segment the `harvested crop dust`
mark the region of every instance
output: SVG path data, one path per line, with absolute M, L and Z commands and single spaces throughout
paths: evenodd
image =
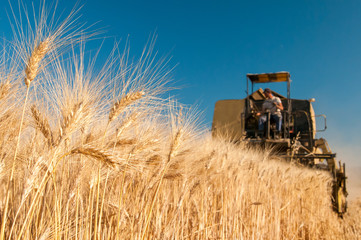
M 266 149 L 251 148 L 246 145 L 235 145 L 213 137 L 198 124 L 198 112 L 169 99 L 162 99 L 171 78 L 167 59 L 157 59 L 153 53 L 154 39 L 150 40 L 141 57 L 132 61 L 127 48 L 121 52 L 118 42 L 108 60 L 100 67 L 95 67 L 84 49 L 84 41 L 97 34 L 76 25 L 78 12 L 73 12 L 58 26 L 45 22 L 52 17 L 40 14 L 38 24 L 20 25 L 20 32 L 10 44 L 4 43 L 0 61 L 0 140 L 1 220 L 0 239 L 358 239 L 361 234 L 361 201 L 354 201 L 349 207 L 349 211 L 342 220 L 332 211 L 331 196 L 331 176 L 326 172 L 300 167 L 283 162 Z
M 352 166 L 348 169 L 347 173 L 348 179 L 348 186 L 347 186 L 349 194 L 349 200 L 352 201 L 356 200 L 360 198 L 361 200 L 361 167 L 352 167 Z

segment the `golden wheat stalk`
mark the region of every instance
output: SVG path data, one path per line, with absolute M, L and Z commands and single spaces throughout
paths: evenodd
M 48 141 L 49 146 L 53 145 L 53 135 L 49 124 L 47 120 L 38 110 L 34 104 L 31 108 L 32 115 L 35 121 L 36 125 L 40 131 Z
M 27 87 L 29 87 L 30 83 L 34 80 L 38 73 L 39 67 L 42 60 L 45 56 L 48 51 L 49 51 L 51 42 L 50 38 L 48 38 L 43 41 L 38 44 L 38 45 L 33 51 L 28 61 L 25 71 L 25 77 L 24 81 Z
M 178 150 L 180 146 L 184 131 L 180 128 L 176 133 L 171 145 L 170 151 L 168 156 L 168 160 L 161 174 L 159 182 L 151 203 L 149 212 L 147 214 L 146 220 L 141 239 L 143 240 L 145 239 L 145 235 L 147 231 L 152 213 L 154 206 L 156 200 L 165 175 L 169 167 L 169 164 L 171 160 L 178 152 Z
M 16 144 L 12 167 L 9 179 L 8 187 L 5 202 L 4 213 L 2 218 L 2 222 L 0 232 L 0 239 L 3 239 L 5 232 L 5 225 L 7 221 L 7 215 L 9 200 L 9 194 L 10 182 L 12 182 L 14 176 L 15 166 L 15 159 L 16 159 L 20 142 L 20 136 L 22 131 L 22 127 L 24 119 L 25 111 L 29 93 L 29 89 L 30 83 L 34 80 L 38 73 L 40 63 L 45 56 L 49 50 L 51 41 L 49 37 L 43 41 L 39 43 L 39 44 L 33 51 L 27 63 L 25 71 L 25 76 L 24 81 L 27 87 L 26 95 L 23 107 L 22 116 L 20 121 L 20 125 L 17 140 L 17 144 Z
M 85 156 L 88 156 L 101 162 L 102 162 L 107 165 L 110 166 L 114 167 L 115 163 L 112 159 L 111 156 L 103 151 L 100 150 L 93 147 L 78 147 L 71 150 L 71 154 L 81 154 Z
M 125 108 L 133 103 L 138 100 L 142 98 L 145 94 L 145 92 L 141 91 L 140 91 L 133 93 L 129 93 L 125 96 L 116 102 L 111 109 L 109 115 L 109 122 L 113 121 Z

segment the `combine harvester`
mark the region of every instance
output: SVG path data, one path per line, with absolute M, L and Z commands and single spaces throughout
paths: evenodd
M 212 129 L 212 136 L 226 136 L 231 142 L 244 142 L 264 146 L 271 146 L 275 151 L 279 155 L 288 161 L 295 162 L 313 168 L 329 171 L 333 178 L 332 200 L 335 211 L 342 217 L 347 209 L 346 195 L 347 197 L 346 183 L 345 164 L 337 163 L 336 158 L 336 154 L 332 152 L 326 140 L 322 138 L 316 138 L 316 132 L 326 131 L 326 115 L 315 115 L 312 104 L 315 100 L 314 99 L 306 100 L 291 99 L 290 94 L 290 74 L 287 72 L 277 72 L 279 73 L 247 74 L 247 98 L 238 100 L 220 100 L 215 105 Z M 272 121 L 270 112 L 265 113 L 267 117 L 264 126 L 264 130 L 258 130 L 258 121 L 259 117 L 257 113 L 261 112 L 262 105 L 266 97 L 262 89 L 253 90 L 254 84 L 263 83 L 276 83 L 280 82 L 287 82 L 287 98 L 273 91 L 272 92 L 273 96 L 280 97 L 283 107 L 282 116 L 282 127 L 280 132 L 276 131 L 276 124 Z M 320 130 L 316 130 L 316 119 L 321 117 L 324 122 L 324 128 Z M 249 83 L 251 83 L 252 89 L 252 93 L 249 92 Z

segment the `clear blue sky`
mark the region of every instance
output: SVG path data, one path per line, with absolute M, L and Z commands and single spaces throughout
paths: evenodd
M 150 34 L 156 31 L 158 37 L 156 48 L 162 54 L 170 53 L 173 57 L 171 64 L 178 65 L 173 74 L 177 86 L 184 86 L 181 90 L 174 92 L 180 101 L 187 104 L 197 104 L 199 109 L 204 110 L 204 122 L 210 126 L 215 102 L 221 99 L 245 98 L 246 74 L 267 72 L 290 71 L 292 80 L 291 97 L 301 99 L 316 98 L 315 107 L 317 113 L 328 115 L 328 131 L 321 136 L 326 138 L 334 150 L 340 153 L 342 160 L 361 166 L 361 98 L 359 93 L 361 89 L 361 0 L 344 1 L 334 0 L 272 1 L 268 0 L 258 1 L 204 1 L 190 0 L 174 1 L 169 0 L 157 1 L 88 0 L 83 2 L 85 7 L 81 10 L 82 18 L 90 24 L 100 21 L 97 26 L 107 28 L 106 35 L 125 40 L 128 35 L 134 54 L 141 50 Z M 0 36 L 12 38 L 6 13 L 9 9 L 7 0 L 0 0 L 2 8 L 0 10 Z M 59 10 L 70 10 L 76 1 L 59 0 Z M 107 41 L 104 46 L 105 50 L 112 47 L 112 41 Z M 285 85 L 279 85 L 280 93 L 286 89 Z

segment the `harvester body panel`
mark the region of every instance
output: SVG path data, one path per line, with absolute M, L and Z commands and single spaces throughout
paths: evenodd
M 212 127 L 212 131 L 213 135 L 220 135 L 225 137 L 233 141 L 235 141 L 242 138 L 244 131 L 244 120 L 243 116 L 245 109 L 245 99 L 240 100 L 223 100 L 219 101 L 215 104 L 214 115 Z

